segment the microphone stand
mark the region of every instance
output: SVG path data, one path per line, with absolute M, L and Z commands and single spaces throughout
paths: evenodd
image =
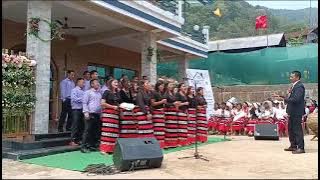
M 220 89 L 221 100 L 223 101 L 223 96 L 222 91 L 225 89 L 218 86 L 214 86 L 213 84 L 213 87 L 217 87 L 215 88 Z M 226 133 L 224 133 L 224 140 L 226 140 Z
M 196 134 L 195 139 L 195 151 L 193 156 L 189 156 L 177 158 L 180 159 L 184 159 L 191 158 L 200 159 L 206 161 L 210 161 L 204 157 L 205 156 L 199 154 L 198 149 L 198 142 L 197 137 L 198 139 L 198 133 L 197 128 L 198 130 L 197 118 L 196 120 L 196 132 L 195 136 Z M 193 80 L 195 89 L 197 89 L 197 83 L 194 78 L 195 78 L 198 73 L 199 72 L 197 72 L 193 77 L 192 79 L 188 78 L 183 78 L 189 80 Z M 203 77 L 202 74 L 199 73 L 201 76 L 202 77 Z M 189 116 L 188 114 L 188 118 L 189 120 Z

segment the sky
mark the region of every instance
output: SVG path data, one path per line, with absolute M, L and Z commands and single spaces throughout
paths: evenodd
M 309 8 L 310 6 L 310 0 L 299 1 L 297 0 L 286 1 L 276 0 L 271 1 L 259 0 L 247 0 L 246 2 L 250 3 L 252 5 L 259 5 L 267 7 L 273 9 L 289 9 L 294 10 L 298 9 Z M 318 8 L 318 0 L 312 0 L 311 3 L 311 7 L 315 7 Z

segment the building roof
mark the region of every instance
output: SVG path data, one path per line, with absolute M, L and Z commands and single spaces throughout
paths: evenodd
M 314 33 L 318 35 L 318 27 L 314 27 L 316 28 L 312 29 L 310 33 Z
M 263 48 L 269 46 L 269 47 L 273 46 L 286 47 L 284 33 L 280 33 L 278 34 L 273 34 L 260 36 L 256 36 L 239 38 L 230 39 L 213 41 L 209 41 L 209 52 L 219 51 L 236 50 L 242 49 Z

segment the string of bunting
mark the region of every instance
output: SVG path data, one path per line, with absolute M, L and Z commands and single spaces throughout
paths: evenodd
M 37 17 L 32 17 L 34 18 L 30 18 L 29 23 L 28 35 L 32 35 L 36 37 L 40 40 L 44 42 L 46 42 L 50 41 L 54 39 L 64 40 L 65 39 L 61 36 L 63 35 L 62 28 L 55 22 L 51 22 L 45 19 Z M 40 32 L 39 23 L 41 21 L 45 22 L 50 28 L 51 36 L 51 38 L 49 39 L 45 39 L 39 36 L 39 30 Z

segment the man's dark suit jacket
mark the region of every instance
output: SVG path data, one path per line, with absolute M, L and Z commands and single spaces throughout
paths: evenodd
M 296 83 L 291 91 L 291 93 L 289 97 L 284 99 L 284 101 L 287 105 L 287 109 L 286 111 L 289 116 L 301 116 L 305 114 L 305 100 L 304 102 L 305 90 L 304 86 L 300 81 Z

